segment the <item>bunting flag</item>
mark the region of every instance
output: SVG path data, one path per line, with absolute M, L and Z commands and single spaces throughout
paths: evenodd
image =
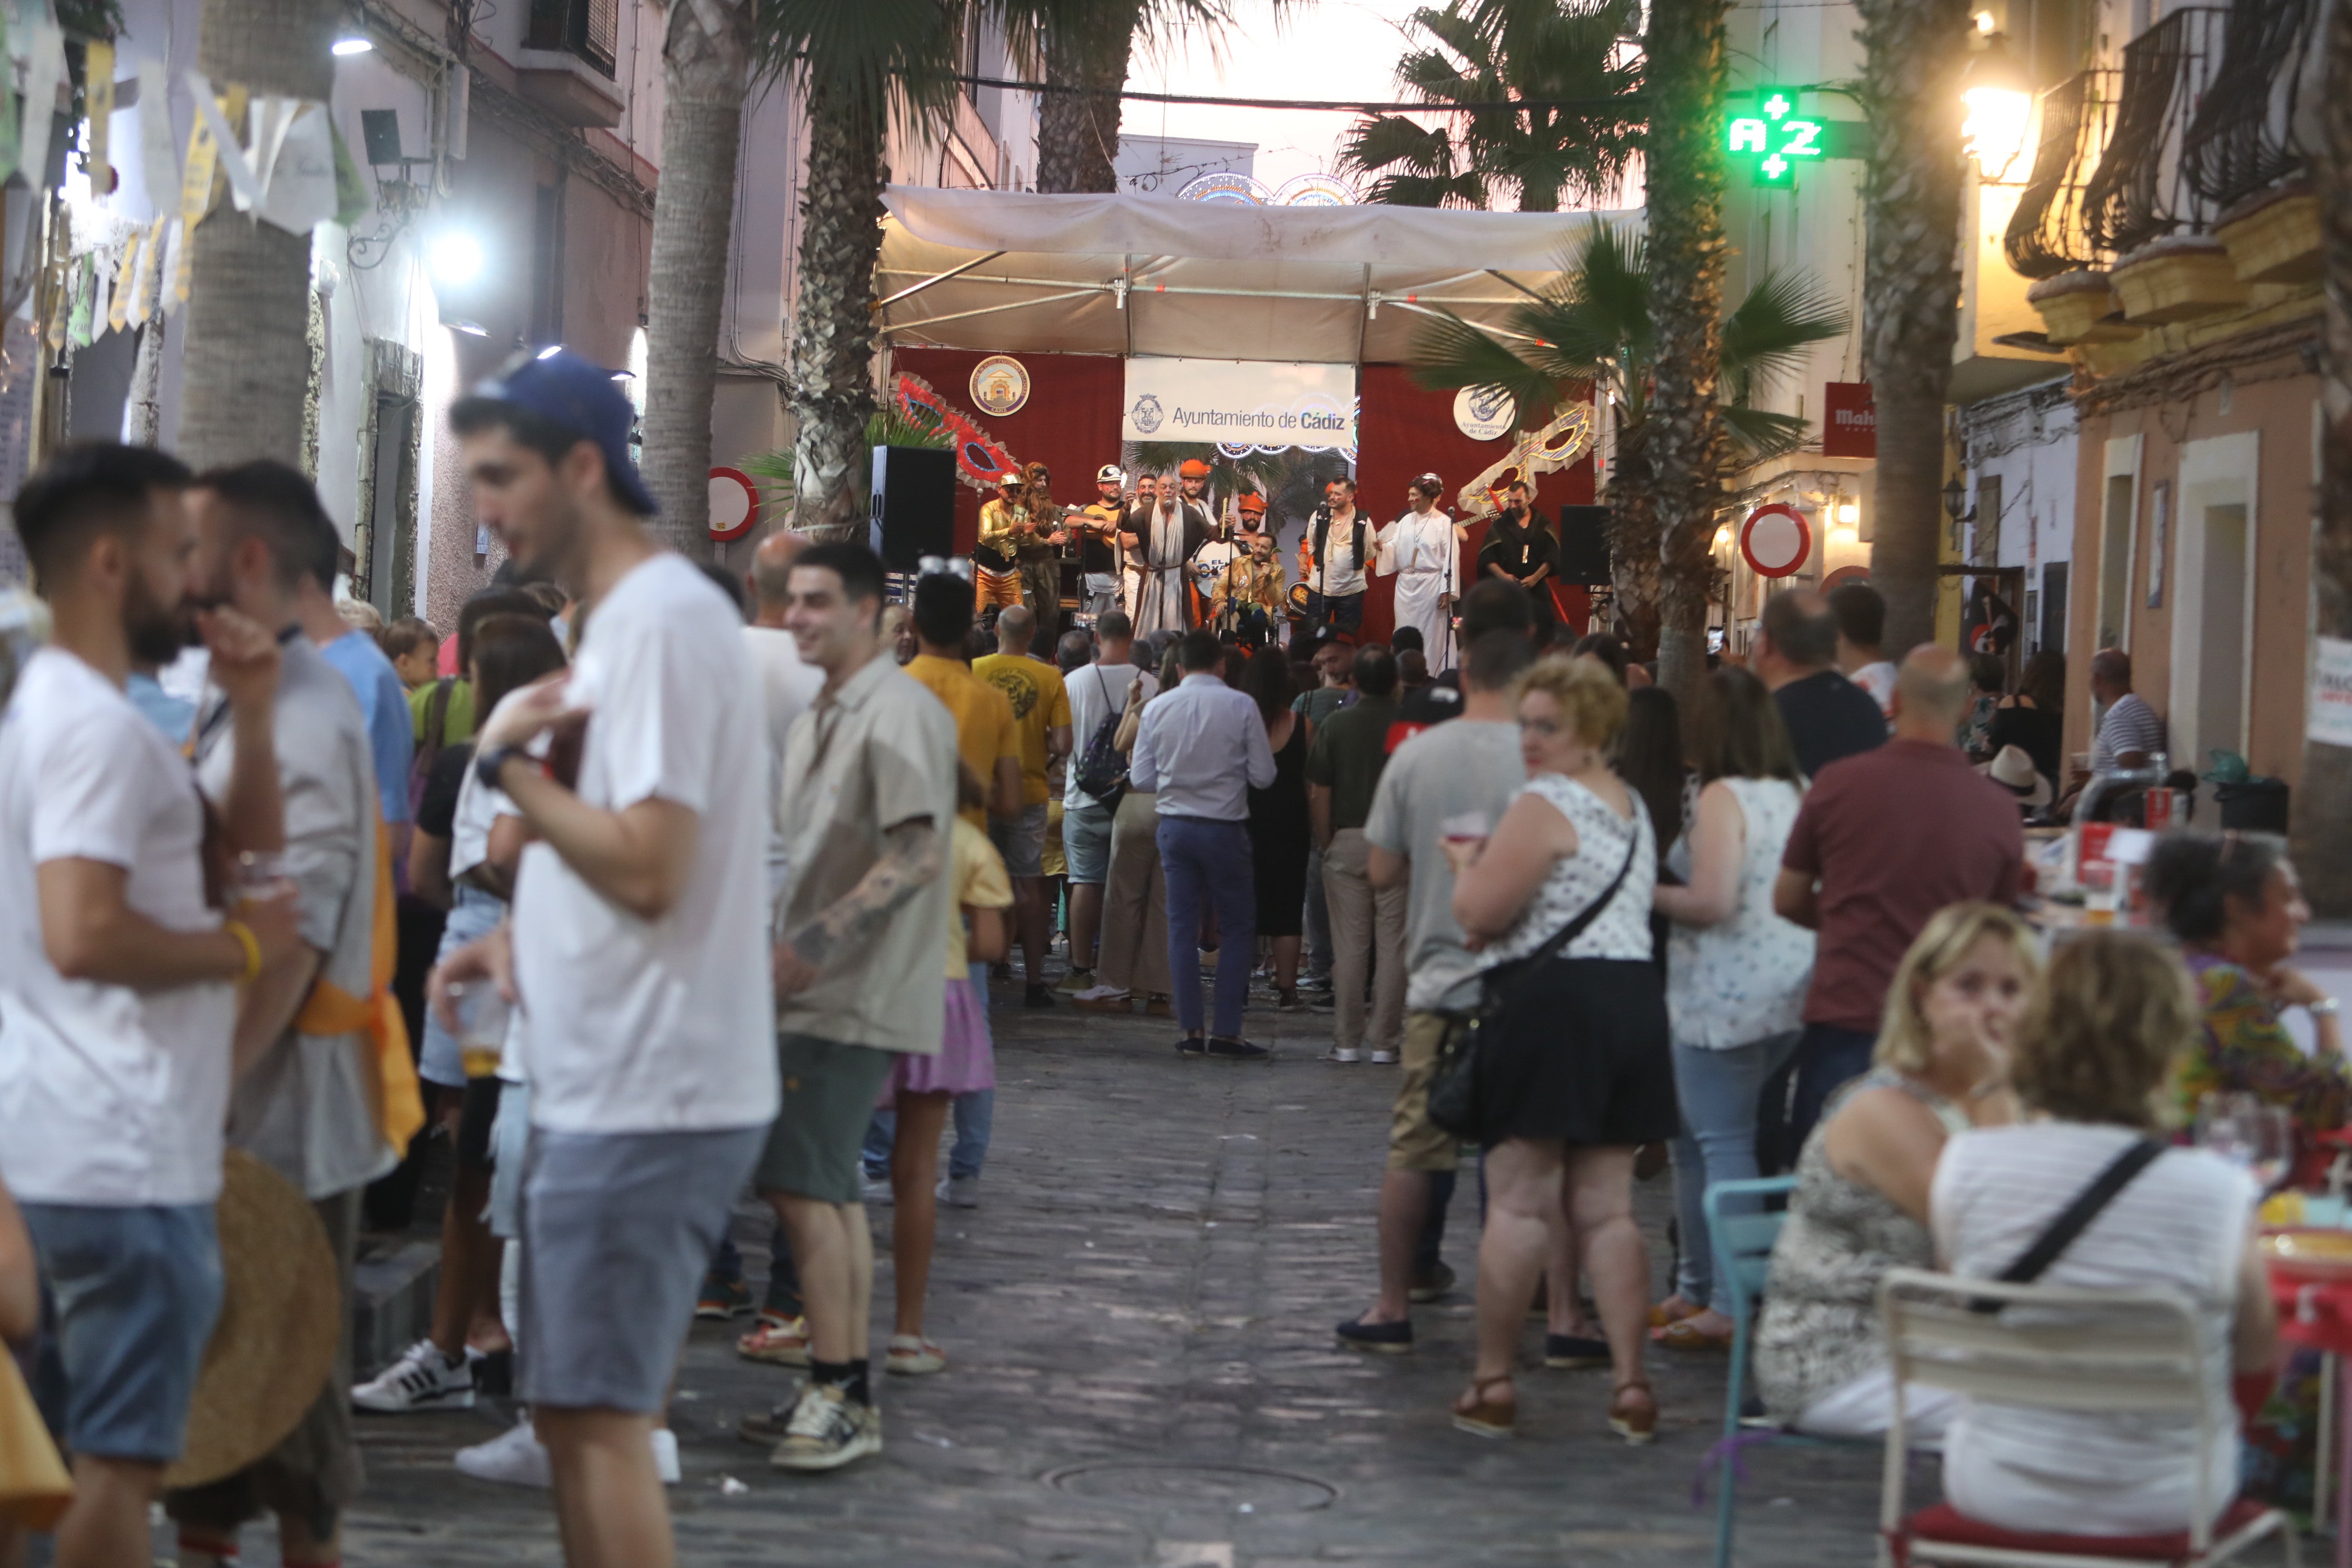
M 87 112 L 89 131 L 87 151 L 89 184 L 93 195 L 102 202 L 112 193 L 113 182 L 110 176 L 110 123 L 114 107 L 114 48 L 110 41 L 90 40 L 84 45 Z
M 132 286 L 128 319 L 132 327 L 143 327 L 150 318 L 154 303 L 154 295 L 160 270 L 159 263 L 170 220 L 168 216 L 158 216 L 147 229 L 139 251 L 139 264 Z
M 107 322 L 109 331 L 121 331 L 126 327 L 139 268 L 139 257 L 144 230 L 134 228 L 121 248 L 109 305 Z

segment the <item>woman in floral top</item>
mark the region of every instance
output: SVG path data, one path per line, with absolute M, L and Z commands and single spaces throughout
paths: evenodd
M 2336 1002 L 2285 962 L 2295 951 L 2300 928 L 2311 918 L 2281 838 L 2256 833 L 2192 834 L 2169 833 L 2157 845 L 2148 865 L 2149 892 L 2180 942 L 2200 994 L 2204 1025 L 2200 1041 L 2174 1074 L 2175 1112 L 2184 1125 L 2205 1096 L 2218 1092 L 2250 1092 L 2290 1110 L 2306 1134 L 2340 1128 L 2352 1111 L 2352 1082 L 2344 1059 Z M 2281 1023 L 2284 1008 L 2305 1007 L 2314 1026 L 2318 1049 L 2306 1056 Z

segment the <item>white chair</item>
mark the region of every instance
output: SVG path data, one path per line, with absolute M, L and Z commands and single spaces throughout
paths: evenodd
M 1896 1268 L 1882 1280 L 1878 1297 L 1895 1384 L 1894 1417 L 1885 1448 L 1880 1555 L 1881 1563 L 1984 1565 L 1988 1568 L 2112 1568 L 2120 1562 L 2193 1568 L 2226 1562 L 2273 1533 L 2282 1538 L 2289 1568 L 2299 1563 L 2297 1537 L 2285 1513 L 2239 1500 L 2210 1526 L 2216 1500 L 2208 1495 L 2209 1459 L 2237 1420 L 2233 1405 L 2210 1385 L 2202 1332 L 2189 1303 L 2170 1292 L 2097 1291 L 2006 1284 Z M 2199 1460 L 2192 1529 L 2162 1535 L 2110 1538 L 2007 1531 L 1969 1521 L 1946 1504 L 1906 1517 L 1906 1388 L 1910 1384 L 1951 1390 L 1986 1403 L 2058 1410 L 2170 1415 L 2196 1430 Z M 1999 1313 L 1970 1310 L 1970 1300 L 1996 1300 L 2011 1310 Z

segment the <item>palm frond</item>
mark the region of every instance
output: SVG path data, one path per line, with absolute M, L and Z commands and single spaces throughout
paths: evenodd
M 1359 120 L 1348 134 L 1339 151 L 1340 169 L 1375 174 L 1399 164 L 1413 174 L 1447 178 L 1454 173 L 1454 149 L 1444 128 L 1430 128 L 1401 116 L 1379 115 Z
M 1425 322 L 1417 331 L 1412 352 L 1412 374 L 1419 384 L 1437 390 L 1469 387 L 1501 390 L 1514 397 L 1524 419 L 1548 413 L 1558 399 L 1559 379 L 1517 347 L 1507 344 L 1457 317 L 1450 315 Z
M 908 130 L 936 125 L 950 112 L 960 88 L 953 76 L 961 68 L 963 10 L 929 0 L 805 0 L 794 5 L 761 5 L 753 6 L 753 57 L 756 68 L 765 74 L 788 74 L 806 89 L 847 110 L 887 117 Z
M 1719 410 L 1725 426 L 1731 435 L 1736 451 L 1735 467 L 1742 467 L 1795 452 L 1802 444 L 1811 423 L 1799 416 L 1769 412 L 1736 405 L 1726 405 Z
M 1804 365 L 1807 345 L 1845 335 L 1851 321 L 1845 310 L 1806 273 L 1776 270 L 1759 279 L 1724 323 L 1721 366 L 1731 402 L 1745 404 L 1761 399 Z
M 1488 204 L 1488 188 L 1485 180 L 1475 174 L 1467 172 L 1448 176 L 1391 174 L 1381 176 L 1366 190 L 1366 200 L 1376 204 L 1428 207 L 1454 206 L 1483 210 Z

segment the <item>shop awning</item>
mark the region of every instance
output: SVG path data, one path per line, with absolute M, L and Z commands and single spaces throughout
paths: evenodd
M 878 321 L 892 342 L 986 351 L 1163 355 L 1325 363 L 1402 363 L 1417 328 L 1444 311 L 1500 331 L 1508 310 L 1554 278 L 1560 257 L 1592 221 L 1638 225 L 1639 212 L 1522 214 L 1371 205 L 1257 207 L 1138 195 L 1039 195 L 892 185 L 877 275 Z

